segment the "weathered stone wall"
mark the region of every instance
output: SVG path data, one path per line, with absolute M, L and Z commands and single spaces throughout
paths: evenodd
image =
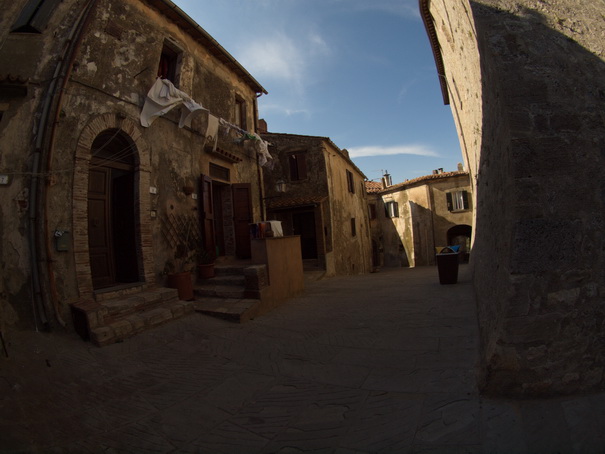
M 246 121 L 249 130 L 255 131 L 256 87 L 225 65 L 196 39 L 144 2 L 136 0 L 123 1 L 99 0 L 89 19 L 75 53 L 64 91 L 56 87 L 50 113 L 53 141 L 43 145 L 41 162 L 44 169 L 36 212 L 38 216 L 40 263 L 48 263 L 47 273 L 41 274 L 60 316 L 69 323 L 69 303 L 93 297 L 88 247 L 87 191 L 92 142 L 102 131 L 115 130 L 131 144 L 135 166 L 135 213 L 137 253 L 140 280 L 145 285 L 162 284 L 165 265 L 175 254 L 164 232 L 165 221 L 172 213 L 198 217 L 199 201 L 183 191 L 184 186 L 192 186 L 198 195 L 200 174 L 210 174 L 210 162 L 223 167 L 230 175 L 220 183 L 250 183 L 253 221 L 261 220 L 260 199 L 261 175 L 255 150 L 246 142 L 235 143 L 237 132 L 222 127 L 218 145 L 226 154 L 208 153 L 204 134 L 207 122 L 204 114 L 198 115 L 190 128 L 178 128 L 179 113 L 174 111 L 156 120 L 148 129 L 140 126 L 139 117 L 147 93 L 155 80 L 162 47 L 168 41 L 182 51 L 178 87 L 218 116 L 234 124 L 235 98 L 240 98 L 247 103 Z M 40 107 L 64 48 L 66 36 L 87 1 L 60 1 L 47 30 L 39 34 L 7 34 L 10 27 L 26 1 L 12 2 L 3 9 L 0 43 L 0 75 L 19 70 L 21 75 L 30 78 L 27 97 L 11 102 L 0 126 L 3 147 L 0 159 L 0 170 L 7 169 L 18 174 L 9 187 L 0 187 L 2 248 L 0 254 L 4 267 L 0 299 L 3 318 L 13 325 L 31 310 L 27 230 L 29 177 L 33 154 L 31 133 L 40 120 Z M 69 231 L 70 242 L 67 251 L 59 252 L 52 247 L 54 229 Z M 21 66 L 14 67 L 15 51 Z
M 60 3 L 46 27 L 53 33 L 33 34 L 10 33 L 11 28 L 25 4 L 26 0 L 0 1 L 0 79 L 10 75 L 26 81 L 27 93 L 23 96 L 16 96 L 0 87 L 0 110 L 2 114 L 0 125 L 0 173 L 9 175 L 10 183 L 0 187 L 0 328 L 5 324 L 28 328 L 41 321 L 38 317 L 35 323 L 33 314 L 30 249 L 27 239 L 30 227 L 30 211 L 33 154 L 40 121 L 41 109 L 56 66 L 58 57 L 64 50 L 67 37 L 71 31 L 84 1 L 67 0 Z M 36 175 L 42 185 L 46 180 L 45 175 Z M 32 136 L 32 131 L 36 131 L 36 136 Z
M 605 132 L 604 118 L 605 34 L 603 2 L 588 0 L 480 0 L 453 2 L 430 0 L 430 7 L 444 61 L 450 100 L 464 156 L 476 191 L 475 239 L 472 256 L 481 330 L 483 388 L 486 392 L 531 395 L 561 393 L 604 389 L 604 357 L 605 281 L 603 257 L 603 187 L 601 174 Z

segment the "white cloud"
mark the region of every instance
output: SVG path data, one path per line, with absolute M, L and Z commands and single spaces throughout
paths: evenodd
M 423 156 L 428 157 L 441 157 L 438 153 L 423 145 L 413 145 L 377 146 L 371 146 L 348 148 L 349 154 L 351 158 L 367 157 L 374 156 L 399 155 L 399 154 Z
M 243 46 L 240 53 L 240 63 L 256 76 L 274 79 L 280 79 L 288 81 L 293 81 L 301 79 L 299 75 L 304 67 L 304 63 L 302 55 L 295 45 L 293 41 L 283 34 L 278 34 L 270 38 L 264 38 L 252 41 Z

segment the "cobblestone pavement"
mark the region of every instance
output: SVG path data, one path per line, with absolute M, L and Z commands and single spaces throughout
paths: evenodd
M 101 453 L 340 453 L 604 453 L 605 445 L 605 394 L 534 401 L 493 400 L 479 396 L 475 382 L 478 338 L 476 316 L 467 266 L 462 267 L 458 285 L 439 285 L 436 268 L 388 269 L 370 275 L 327 279 L 308 284 L 304 295 L 257 319 L 244 324 L 236 324 L 196 314 L 155 329 L 119 344 L 98 348 L 81 341 L 74 333 L 5 333 L 10 358 L 0 358 L 0 452 Z

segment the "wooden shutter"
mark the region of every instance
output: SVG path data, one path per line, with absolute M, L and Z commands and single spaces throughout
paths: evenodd
M 446 193 L 447 205 L 448 212 L 449 211 L 453 211 L 453 206 L 452 193 Z
M 247 183 L 232 184 L 232 190 L 234 217 L 234 223 L 236 250 L 236 257 L 246 259 L 251 257 L 250 223 L 252 222 L 252 212 L 251 189 L 251 185 Z
M 469 209 L 468 192 L 466 191 L 462 191 L 463 209 Z

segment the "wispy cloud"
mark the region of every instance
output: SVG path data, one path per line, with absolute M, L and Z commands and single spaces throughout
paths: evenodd
M 376 156 L 397 155 L 403 154 L 408 155 L 413 155 L 429 157 L 441 157 L 438 153 L 423 145 L 418 145 L 412 144 L 410 145 L 380 146 L 369 146 L 348 148 L 349 154 L 352 158 L 367 157 Z
M 417 0 L 375 0 L 370 2 L 366 0 L 335 0 L 345 5 L 350 9 L 358 11 L 380 11 L 407 18 L 413 17 L 416 18 L 420 18 Z

